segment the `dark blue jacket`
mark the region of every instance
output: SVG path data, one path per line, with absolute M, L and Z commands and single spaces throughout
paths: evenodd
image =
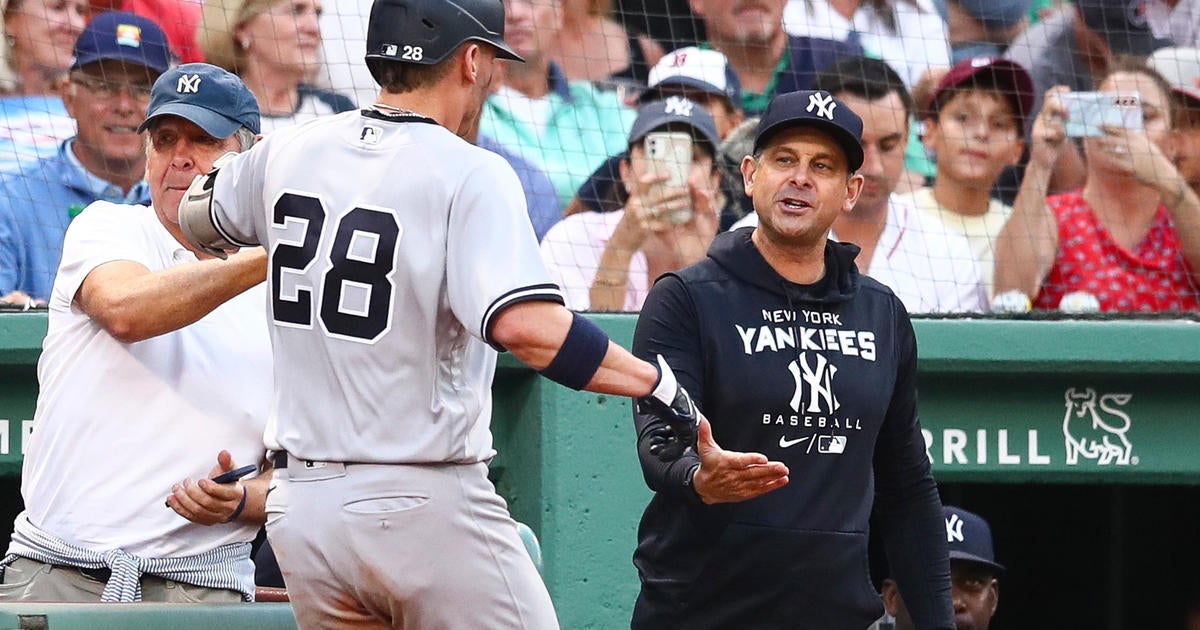
M 953 629 L 948 557 L 940 504 L 916 413 L 916 341 L 909 318 L 900 300 L 886 287 L 856 270 L 857 246 L 831 242 L 826 245 L 826 276 L 813 286 L 788 283 L 760 256 L 748 228 L 718 235 L 705 260 L 659 279 L 645 303 L 635 333 L 633 352 L 647 361 L 661 353 L 712 424 L 715 442 L 727 450 L 759 453 L 789 466 L 789 485 L 744 503 L 705 506 L 683 479 L 699 459 L 692 450 L 670 466 L 649 455 L 646 436 L 659 420 L 635 413 L 641 459 L 647 483 L 656 492 L 644 513 L 634 560 L 643 583 L 632 621 L 633 629 L 776 628 L 795 630 L 863 629 L 882 615 L 882 603 L 869 578 L 868 523 L 874 507 L 891 567 L 918 628 Z

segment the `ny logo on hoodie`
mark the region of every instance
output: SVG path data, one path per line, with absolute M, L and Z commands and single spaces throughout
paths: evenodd
M 795 381 L 796 388 L 790 404 L 793 411 L 799 411 L 805 386 L 809 389 L 808 404 L 804 412 L 815 413 L 833 413 L 841 406 L 832 388 L 832 380 L 837 371 L 837 367 L 831 363 L 821 354 L 814 353 L 816 366 L 809 364 L 809 352 L 802 352 L 799 356 L 799 361 L 793 361 L 787 366 Z

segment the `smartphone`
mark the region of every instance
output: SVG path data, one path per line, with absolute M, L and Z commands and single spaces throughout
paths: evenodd
M 1067 119 L 1064 126 L 1066 135 L 1070 137 L 1095 137 L 1104 135 L 1101 126 L 1142 130 L 1144 124 L 1139 92 L 1067 92 L 1058 96 L 1067 111 Z
M 686 188 L 692 164 L 693 150 L 693 137 L 685 132 L 651 132 L 645 137 L 644 144 L 646 159 L 650 172 L 657 173 L 665 173 L 669 176 L 662 185 L 675 188 Z M 690 207 L 669 212 L 663 219 L 671 223 L 679 224 L 686 223 L 691 220 L 692 212 Z
M 218 484 L 225 484 L 234 482 L 257 470 L 257 466 L 251 464 L 224 473 L 211 479 Z

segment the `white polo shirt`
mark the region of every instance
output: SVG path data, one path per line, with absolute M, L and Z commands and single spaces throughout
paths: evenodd
M 28 517 L 34 525 L 63 540 L 97 552 L 119 548 L 141 557 L 175 557 L 205 552 L 225 544 L 253 540 L 257 527 L 231 524 L 206 527 L 188 521 L 163 504 L 174 483 L 207 476 L 222 448 L 230 451 L 238 465 L 258 463 L 264 452 L 262 439 L 273 383 L 268 331 L 264 315 L 265 290 L 261 285 L 241 294 L 197 322 L 178 331 L 130 344 L 117 341 L 72 302 L 85 277 L 98 266 L 111 261 L 131 260 L 155 271 L 197 260 L 164 229 L 152 208 L 95 202 L 72 222 L 66 234 L 62 259 L 50 301 L 49 326 L 38 368 L 40 390 L 32 435 L 24 455 L 22 491 Z
M 922 215 L 910 199 L 893 194 L 889 199 L 887 219 L 866 274 L 892 289 L 910 313 L 938 313 L 983 312 L 987 310 L 986 293 L 975 256 L 968 241 L 933 217 Z M 757 213 L 750 213 L 729 229 L 758 225 Z M 837 235 L 831 232 L 829 237 L 837 241 Z

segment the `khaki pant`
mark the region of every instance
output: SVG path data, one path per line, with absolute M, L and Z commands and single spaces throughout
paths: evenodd
M 82 603 L 99 602 L 106 583 L 84 575 L 79 569 L 52 565 L 25 558 L 19 558 L 4 570 L 4 578 L 0 588 L 0 601 L 73 602 Z M 243 601 L 241 593 L 225 589 L 216 589 L 185 584 L 145 574 L 141 580 L 143 601 L 170 603 L 239 603 Z

